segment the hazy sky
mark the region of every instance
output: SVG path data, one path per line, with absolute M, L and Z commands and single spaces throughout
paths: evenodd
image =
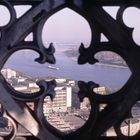
M 90 43 L 91 37 L 91 31 L 89 25 L 86 20 L 75 12 L 67 8 L 64 9 L 51 16 L 45 24 L 42 35 L 43 40 L 44 44 L 46 41 L 49 42 L 75 42 L 79 43 L 82 42 L 86 43 Z M 125 10 L 123 17 L 124 21 L 128 27 L 135 28 L 135 29 L 133 33 L 134 40 L 139 44 L 140 44 L 139 38 L 140 29 L 139 24 L 140 26 L 140 11 L 138 8 L 134 8 L 132 7 Z M 9 20 L 9 11 L 4 7 L 0 6 L 0 26 L 5 25 Z M 23 7 L 17 6 L 16 5 L 17 17 L 19 17 L 26 11 L 30 8 L 30 6 L 26 7 L 25 6 Z M 107 10 L 106 11 L 110 12 L 114 19 L 115 17 L 116 19 L 116 14 L 119 7 L 112 8 L 108 7 L 107 7 L 103 9 Z
M 88 23 L 84 18 L 73 11 L 67 8 L 64 9 L 58 12 L 51 17 L 50 18 L 46 23 L 44 27 L 43 34 L 43 40 L 51 41 L 54 42 L 54 41 L 59 42 L 60 40 L 65 42 L 90 42 L 91 38 L 91 31 Z

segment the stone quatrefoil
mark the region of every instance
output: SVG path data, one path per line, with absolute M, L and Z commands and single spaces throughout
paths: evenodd
M 121 123 L 126 119 L 131 111 L 132 106 L 140 99 L 140 61 L 139 63 L 140 56 L 140 48 L 133 39 L 132 33 L 135 32 L 133 28 L 126 25 L 123 20 L 123 12 L 129 7 L 135 7 L 139 8 L 140 2 L 136 0 L 129 1 L 123 1 L 119 0 L 118 2 L 113 0 L 67 0 L 1 0 L 0 4 L 6 7 L 10 13 L 10 20 L 8 24 L 0 28 L 1 35 L 0 40 L 0 68 L 1 70 L 9 57 L 16 51 L 24 49 L 30 49 L 38 52 L 40 56 L 35 60 L 41 64 L 45 63 L 49 63 L 53 64 L 57 61 L 54 56 L 55 52 L 55 48 L 52 44 L 47 48 L 44 47 L 42 40 L 42 34 L 43 26 L 50 16 L 64 8 L 68 7 L 84 17 L 90 25 L 92 36 L 91 42 L 88 48 L 86 49 L 82 43 L 79 49 L 78 65 L 88 63 L 92 65 L 99 61 L 93 57 L 95 54 L 101 51 L 111 51 L 120 55 L 126 62 L 131 72 L 131 76 L 124 86 L 118 91 L 110 95 L 99 95 L 93 92 L 93 89 L 100 86 L 92 81 L 86 83 L 83 81 L 78 81 L 79 89 L 78 95 L 81 101 L 86 97 L 89 98 L 91 106 L 90 116 L 86 123 L 76 131 L 69 134 L 66 134 L 61 132 L 49 124 L 45 118 L 43 112 L 43 102 L 45 97 L 49 96 L 53 99 L 55 96 L 54 88 L 56 85 L 55 81 L 46 82 L 42 80 L 37 83 L 40 88 L 39 92 L 31 94 L 24 94 L 14 90 L 7 82 L 4 77 L 0 73 L 0 102 L 4 109 L 3 116 L 10 120 L 13 125 L 13 130 L 9 135 L 4 138 L 9 139 L 14 139 L 17 132 L 17 124 L 19 123 L 35 137 L 42 140 L 80 140 L 91 139 L 99 137 L 107 131 L 110 127 L 114 127 L 118 137 L 125 137 L 121 132 L 120 127 Z M 32 5 L 31 9 L 25 13 L 22 17 L 17 18 L 16 12 L 14 8 L 15 5 Z M 119 6 L 116 19 L 112 18 L 103 8 L 102 6 Z M 28 102 L 34 102 L 35 106 L 35 110 L 33 112 L 27 105 Z M 25 41 L 25 38 L 32 32 L 33 34 L 33 41 Z M 101 32 L 105 35 L 109 42 L 101 42 Z M 99 109 L 100 104 L 105 104 L 107 105 L 101 112 Z

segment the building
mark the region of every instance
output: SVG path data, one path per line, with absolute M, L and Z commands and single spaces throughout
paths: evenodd
M 9 79 L 13 77 L 16 77 L 17 75 L 16 71 L 8 68 L 3 68 L 1 71 L 1 72 L 6 79 Z
M 72 87 L 64 86 L 59 86 L 61 87 L 56 87 L 55 90 L 55 94 L 56 94 L 54 99 L 53 100 L 52 102 L 50 98 L 51 97 L 46 97 L 44 101 L 44 107 L 43 105 L 44 109 L 44 113 L 59 112 L 63 112 L 67 111 L 67 109 L 72 107 Z

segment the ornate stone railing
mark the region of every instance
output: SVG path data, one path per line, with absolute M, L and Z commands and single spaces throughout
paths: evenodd
M 124 86 L 118 91 L 110 95 L 98 95 L 93 92 L 93 89 L 99 85 L 92 82 L 84 83 L 86 82 L 79 81 L 79 97 L 82 101 L 85 96 L 89 98 L 91 105 L 91 112 L 88 120 L 83 126 L 73 133 L 67 134 L 60 132 L 50 125 L 45 118 L 43 114 L 43 101 L 46 96 L 50 96 L 54 99 L 54 91 L 55 83 L 54 81 L 50 82 L 41 81 L 37 84 L 40 86 L 40 91 L 33 94 L 23 94 L 13 89 L 4 78 L 2 74 L 0 74 L 0 102 L 4 109 L 3 115 L 13 124 L 13 131 L 5 139 L 15 139 L 17 128 L 17 124 L 21 125 L 33 135 L 32 139 L 51 140 L 73 140 L 98 139 L 111 127 L 114 127 L 118 138 L 128 138 L 122 134 L 120 128 L 121 123 L 125 120 L 130 112 L 132 107 L 140 99 L 140 65 L 139 61 L 140 55 L 140 47 L 133 41 L 132 34 L 132 30 L 125 25 L 122 19 L 123 14 L 125 9 L 132 6 L 139 8 L 140 4 L 139 0 L 1 0 L 0 4 L 6 6 L 10 12 L 11 16 L 10 22 L 3 27 L 0 27 L 1 36 L 0 41 L 0 68 L 1 70 L 9 57 L 18 50 L 27 49 L 33 50 L 39 53 L 40 57 L 35 60 L 41 64 L 45 63 L 49 63 L 53 64 L 57 61 L 54 56 L 55 52 L 55 49 L 51 44 L 49 48 L 44 48 L 42 40 L 42 32 L 44 24 L 53 14 L 66 7 L 70 8 L 86 19 L 90 26 L 92 34 L 92 38 L 90 46 L 86 49 L 82 43 L 79 49 L 79 54 L 78 63 L 83 64 L 88 63 L 92 65 L 99 61 L 94 58 L 94 56 L 97 52 L 104 51 L 111 51 L 120 55 L 126 62 L 131 72 L 131 76 Z M 30 5 L 33 7 L 20 18 L 16 18 L 16 12 L 13 5 Z M 101 6 L 119 6 L 116 20 L 111 17 Z M 27 35 L 33 31 L 33 41 L 27 42 L 24 41 Z M 35 110 L 33 112 L 26 104 L 29 102 L 34 102 L 35 106 Z M 109 42 L 101 42 L 101 32 L 108 38 Z M 99 104 L 107 104 L 103 111 L 99 111 Z M 131 138 L 139 138 L 138 134 Z

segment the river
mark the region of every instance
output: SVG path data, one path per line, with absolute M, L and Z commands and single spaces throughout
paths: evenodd
M 12 68 L 25 74 L 29 76 L 34 76 L 32 77 L 39 76 L 54 76 L 61 77 L 69 79 L 86 81 L 93 81 L 101 85 L 102 86 L 106 86 L 114 89 L 118 89 L 122 87 L 122 85 L 124 85 L 130 76 L 131 74 L 130 70 L 128 68 L 118 67 L 113 67 L 106 65 L 92 65 L 88 64 L 82 65 L 78 65 L 76 61 L 73 60 L 69 57 L 64 54 L 62 50 L 64 49 L 57 48 L 57 50 L 55 54 L 56 60 L 57 60 L 55 65 L 52 65 L 60 69 L 56 69 L 58 70 L 49 68 L 47 67 L 51 65 L 50 64 L 46 63 L 47 64 L 39 64 L 36 62 L 34 62 L 34 59 L 38 57 L 38 54 L 32 51 L 27 50 L 21 51 L 19 51 L 12 55 L 5 65 L 7 67 Z

